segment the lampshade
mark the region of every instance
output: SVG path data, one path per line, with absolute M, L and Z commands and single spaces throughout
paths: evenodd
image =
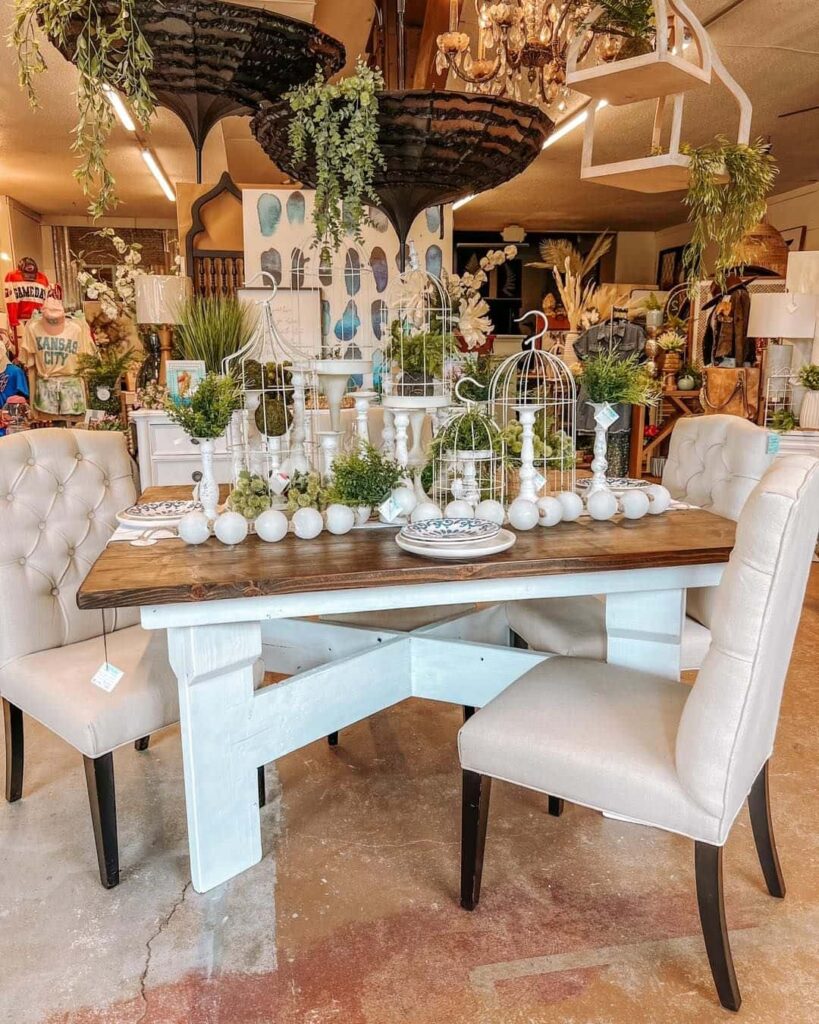
M 787 268 L 786 285 L 788 292 L 812 295 L 819 295 L 819 251 L 806 251 L 802 252 L 793 252 L 789 254 Z
M 140 324 L 174 324 L 179 322 L 179 315 L 186 301 L 190 297 L 192 289 L 190 278 L 183 276 L 157 275 L 139 275 L 135 281 L 136 322 Z
M 777 293 L 773 294 L 752 294 L 748 330 L 749 337 L 766 338 L 813 338 L 816 324 L 817 308 L 817 301 L 815 296 Z

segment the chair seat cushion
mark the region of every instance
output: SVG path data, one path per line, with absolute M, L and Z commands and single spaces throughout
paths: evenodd
M 393 609 L 351 613 L 331 616 L 323 616 L 321 620 L 345 625 L 408 632 L 456 615 L 464 614 L 475 610 L 475 605 L 457 605 L 431 606 L 406 609 Z
M 459 754 L 463 768 L 710 843 L 723 843 L 719 820 L 693 801 L 679 782 L 675 765 L 675 744 L 678 725 L 690 689 L 685 684 L 588 659 L 554 657 L 529 671 L 473 716 L 459 732 Z
M 563 597 L 511 602 L 506 605 L 507 617 L 510 626 L 532 649 L 563 655 L 605 661 L 607 654 L 605 614 L 605 598 L 593 596 Z M 710 645 L 711 631 L 692 618 L 685 618 L 682 639 L 681 664 L 682 670 L 694 670 L 700 667 Z

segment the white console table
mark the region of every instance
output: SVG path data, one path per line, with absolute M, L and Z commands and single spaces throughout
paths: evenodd
M 135 424 L 141 485 L 144 489 L 150 486 L 195 485 L 194 474 L 201 472 L 201 460 L 198 448 L 179 426 L 171 422 L 166 413 L 160 410 L 137 410 L 130 413 L 130 419 Z M 214 466 L 217 482 L 227 484 L 231 482 L 231 460 L 226 448 L 225 438 L 216 440 Z

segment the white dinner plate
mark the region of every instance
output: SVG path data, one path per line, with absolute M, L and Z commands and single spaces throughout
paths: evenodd
M 167 527 L 175 527 L 186 514 L 195 511 L 202 511 L 202 504 L 191 500 L 172 500 L 137 504 L 130 507 L 117 514 L 117 520 L 124 527 L 144 530 L 154 528 Z
M 466 543 L 478 540 L 485 540 L 496 536 L 500 529 L 499 525 L 490 521 L 474 518 L 458 518 L 445 517 L 404 525 L 400 534 L 408 541 L 439 544 Z
M 510 531 L 500 528 L 498 534 L 494 537 L 474 541 L 453 543 L 449 545 L 429 543 L 409 540 L 398 533 L 395 538 L 398 545 L 406 552 L 434 559 L 446 559 L 468 561 L 497 554 L 510 548 L 516 541 L 516 535 Z

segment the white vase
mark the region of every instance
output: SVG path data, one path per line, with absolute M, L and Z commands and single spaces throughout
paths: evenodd
M 198 491 L 203 510 L 209 521 L 216 520 L 219 495 L 219 489 L 214 472 L 213 460 L 215 443 L 213 438 L 195 439 L 199 446 L 202 465 L 202 478 L 200 482 Z
M 586 494 L 587 499 L 594 493 L 611 490 L 605 473 L 608 467 L 607 456 L 607 439 L 608 427 L 598 422 L 596 416 L 605 408 L 608 403 L 589 403 L 595 411 L 595 436 L 593 452 L 594 457 L 591 463 L 592 479 Z
M 799 413 L 799 419 L 800 427 L 804 429 L 819 429 L 819 391 L 815 390 L 806 390 L 801 405 Z
M 372 511 L 371 506 L 365 505 L 361 505 L 354 508 L 356 526 L 364 526 L 368 521 Z

